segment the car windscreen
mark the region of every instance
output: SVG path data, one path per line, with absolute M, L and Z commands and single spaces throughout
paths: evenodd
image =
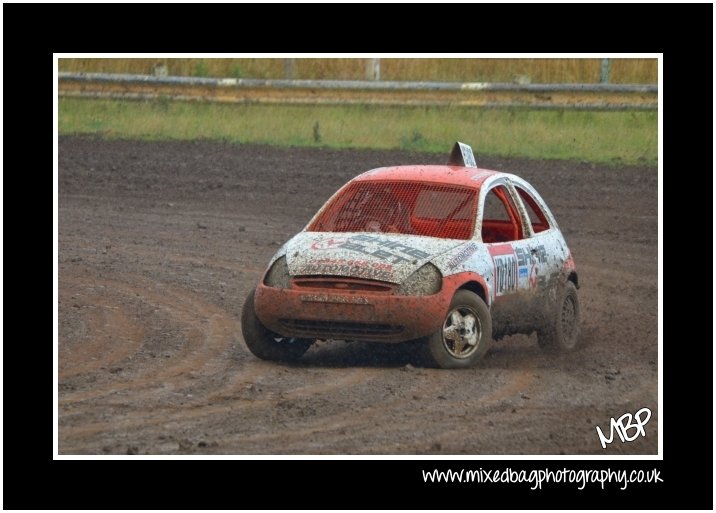
M 358 181 L 352 183 L 333 197 L 323 211 L 309 226 L 308 231 L 319 232 L 373 232 L 396 233 L 465 240 L 472 238 L 476 214 L 477 189 L 466 187 L 428 182 L 398 181 Z

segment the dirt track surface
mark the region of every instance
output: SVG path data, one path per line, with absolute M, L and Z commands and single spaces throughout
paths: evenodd
M 325 342 L 316 345 L 295 365 L 262 362 L 248 352 L 241 337 L 240 314 L 243 302 L 278 246 L 302 228 L 316 210 L 340 185 L 364 170 L 389 164 L 444 163 L 446 156 L 384 151 L 341 151 L 240 146 L 209 142 L 147 142 L 60 138 L 59 151 L 59 454 L 657 454 L 657 171 L 653 168 L 610 169 L 577 163 L 478 158 L 479 166 L 519 173 L 537 187 L 555 214 L 578 265 L 583 323 L 580 350 L 557 358 L 539 351 L 535 337 L 513 336 L 496 343 L 478 368 L 457 371 L 414 368 L 411 355 L 397 348 L 363 343 Z M 643 436 L 623 444 L 618 438 L 603 451 L 594 426 L 609 432 L 609 420 L 646 407 L 653 413 Z

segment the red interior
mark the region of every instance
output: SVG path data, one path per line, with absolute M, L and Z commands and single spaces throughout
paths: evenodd
M 498 186 L 490 190 L 489 194 L 494 193 L 502 203 L 510 220 L 494 219 L 482 219 L 482 239 L 484 243 L 505 242 L 523 238 L 522 227 L 517 210 L 514 204 L 503 186 Z
M 506 242 L 518 239 L 517 238 L 515 232 L 515 226 L 510 221 L 496 220 L 483 220 L 482 225 L 482 240 L 486 243 Z
M 473 227 L 474 223 L 470 219 L 460 220 L 452 220 L 446 221 L 440 220 L 424 219 L 413 217 L 412 220 L 413 233 L 417 235 L 432 236 L 443 236 L 441 235 L 432 235 L 441 233 L 450 234 L 449 238 L 462 239 L 466 240 L 472 238 Z

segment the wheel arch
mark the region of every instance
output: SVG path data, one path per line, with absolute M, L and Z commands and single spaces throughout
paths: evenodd
M 472 292 L 479 296 L 485 303 L 486 305 L 490 306 L 489 296 L 484 286 L 479 282 L 475 280 L 470 280 L 460 286 L 457 290 L 467 290 Z
M 572 282 L 575 286 L 575 288 L 579 289 L 579 283 L 578 276 L 576 272 L 577 271 L 571 271 L 568 276 L 567 280 Z

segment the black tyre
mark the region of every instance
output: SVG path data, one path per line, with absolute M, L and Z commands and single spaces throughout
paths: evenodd
M 423 340 L 423 360 L 426 365 L 441 368 L 467 368 L 473 365 L 483 357 L 490 347 L 492 340 L 492 321 L 490 311 L 482 299 L 474 293 L 466 290 L 458 290 L 453 297 L 441 330 Z
M 263 325 L 255 314 L 254 303 L 255 290 L 252 290 L 245 301 L 242 313 L 242 332 L 245 344 L 254 355 L 265 360 L 288 362 L 297 360 L 306 352 L 314 340 L 291 337 L 285 337 L 269 330 Z
M 561 289 L 553 312 L 545 327 L 538 331 L 538 343 L 542 349 L 552 352 L 565 352 L 574 350 L 578 342 L 580 330 L 580 310 L 576 287 L 570 280 Z

